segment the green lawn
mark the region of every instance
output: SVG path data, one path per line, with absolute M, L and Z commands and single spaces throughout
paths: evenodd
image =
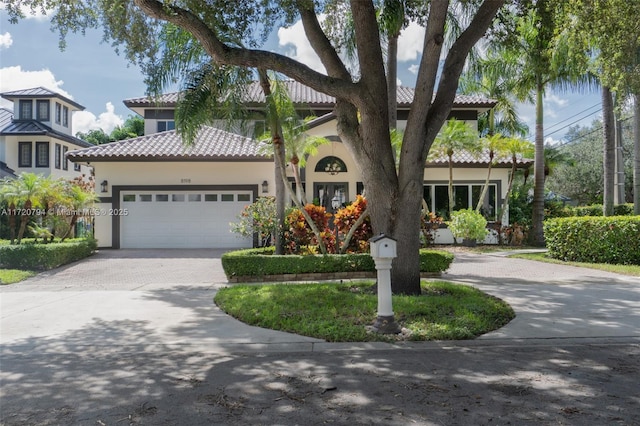
M 548 257 L 546 253 L 517 253 L 509 256 L 510 257 L 520 258 L 550 263 L 560 264 L 583 267 L 595 269 L 632 276 L 640 276 L 640 265 L 622 265 L 608 264 L 592 263 L 572 262 L 568 262 Z
M 11 284 L 24 280 L 37 274 L 35 272 L 18 270 L 12 269 L 0 269 L 0 285 Z
M 369 332 L 368 327 L 376 320 L 377 304 L 377 295 L 372 289 L 373 281 L 347 284 L 330 283 L 314 284 L 239 285 L 220 289 L 214 301 L 228 314 L 248 324 L 336 342 L 386 341 L 397 340 L 393 337 Z M 468 286 L 437 281 L 422 283 L 423 294 L 419 296 L 393 296 L 393 307 L 396 321 L 408 331 L 407 339 L 416 341 L 470 339 L 504 326 L 515 316 L 513 310 L 504 302 Z

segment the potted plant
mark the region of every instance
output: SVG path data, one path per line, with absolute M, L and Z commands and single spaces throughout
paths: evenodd
M 475 246 L 478 240 L 483 240 L 488 233 L 486 219 L 479 213 L 470 209 L 462 209 L 464 210 L 453 211 L 451 221 L 447 222 L 448 227 L 456 240 L 459 238 L 463 238 L 463 245 L 468 246 Z

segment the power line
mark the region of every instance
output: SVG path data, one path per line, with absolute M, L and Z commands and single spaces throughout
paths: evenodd
M 599 126 L 593 130 L 588 133 L 580 135 L 568 141 L 562 143 L 558 145 L 559 147 L 573 143 L 590 135 L 596 133 L 600 131 L 602 131 L 603 127 Z M 621 122 L 625 122 L 633 119 L 633 117 L 632 116 L 619 120 Z
M 589 114 L 564 126 L 550 133 L 544 135 L 544 138 L 554 134 L 583 120 L 590 116 L 602 111 L 602 108 L 599 109 Z
M 591 106 L 582 111 L 579 112 L 560 121 L 548 127 L 547 130 L 551 130 L 552 128 L 564 123 L 565 122 L 589 110 L 595 107 L 598 107 L 602 104 L 598 103 Z

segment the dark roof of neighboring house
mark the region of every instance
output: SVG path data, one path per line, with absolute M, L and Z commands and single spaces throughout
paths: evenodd
M 484 167 L 489 164 L 490 160 L 489 153 L 485 151 L 485 152 L 475 155 L 467 151 L 462 151 L 460 152 L 454 152 L 452 156 L 452 164 L 455 166 L 471 166 L 475 165 Z M 448 158 L 445 154 L 441 156 L 435 157 L 429 156 L 427 162 L 427 166 L 438 167 L 448 167 Z M 510 167 L 512 163 L 512 159 L 509 155 L 502 157 L 494 157 L 494 166 L 503 167 Z M 520 167 L 533 164 L 533 160 L 525 158 L 518 154 L 517 158 L 517 162 Z
M 139 137 L 95 146 L 85 149 L 72 151 L 67 154 L 68 159 L 75 162 L 90 161 L 270 161 L 270 155 L 260 152 L 258 141 L 211 127 L 205 125 L 200 131 L 193 146 L 187 147 L 183 144 L 182 137 L 174 130 Z
M 6 163 L 2 162 L 0 162 L 0 178 L 3 178 L 8 177 L 13 178 L 17 177 L 14 170 L 8 167 Z
M 29 98 L 34 99 L 39 99 L 50 98 L 54 97 L 59 99 L 65 102 L 70 104 L 79 110 L 85 110 L 84 106 L 56 92 L 50 90 L 43 87 L 38 87 L 34 88 L 18 90 L 0 93 L 1 97 L 9 100 L 20 99 L 25 99 Z
M 1 108 L 0 109 L 0 131 L 9 124 L 10 124 L 13 118 L 13 111 L 3 107 Z
M 0 135 L 13 135 L 22 136 L 43 135 L 52 137 L 69 142 L 80 147 L 89 147 L 93 145 L 83 140 L 55 130 L 48 126 L 36 120 L 14 120 L 10 124 L 0 131 Z
M 315 90 L 296 81 L 288 80 L 283 82 L 286 86 L 290 97 L 294 104 L 303 104 L 308 106 L 332 108 L 335 103 L 335 98 Z M 156 98 L 148 96 L 128 99 L 123 101 L 126 106 L 130 108 L 149 107 L 175 107 L 180 96 L 180 92 L 172 92 L 174 93 L 163 94 Z M 494 106 L 496 102 L 481 96 L 469 95 L 456 95 L 454 106 L 456 108 L 490 108 Z M 263 104 L 265 100 L 264 94 L 258 82 L 254 82 L 247 86 L 246 97 L 247 104 Z M 402 86 L 397 87 L 398 105 L 400 108 L 409 107 L 413 99 L 415 89 Z

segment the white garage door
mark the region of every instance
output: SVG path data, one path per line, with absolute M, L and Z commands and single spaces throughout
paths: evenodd
M 243 248 L 252 246 L 252 240 L 231 232 L 229 222 L 237 222 L 237 217 L 244 207 L 252 202 L 253 193 L 246 191 L 125 191 L 120 194 L 122 214 L 120 218 L 120 239 L 122 248 Z

